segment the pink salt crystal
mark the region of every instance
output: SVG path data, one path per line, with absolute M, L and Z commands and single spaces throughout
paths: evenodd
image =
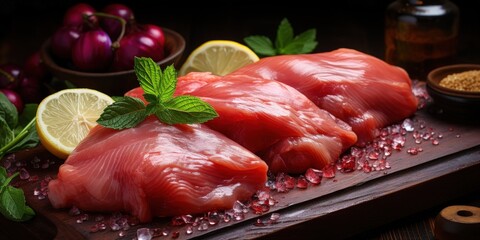
M 365 160 L 363 163 L 362 168 L 365 173 L 368 173 L 372 171 L 372 167 L 370 166 L 369 162 Z
M 300 189 L 304 189 L 308 188 L 308 182 L 306 178 L 304 177 L 306 176 L 300 175 L 297 180 L 297 182 L 296 187 Z
M 255 223 L 254 222 L 254 226 L 259 226 L 257 227 L 265 226 L 265 225 L 261 219 L 257 219 Z
M 335 176 L 335 166 L 331 164 L 327 165 L 322 169 L 322 176 L 326 178 L 334 178 Z
M 180 232 L 176 231 L 172 232 L 172 237 L 171 235 L 172 239 L 176 239 L 180 236 Z
M 80 214 L 80 210 L 76 207 L 74 206 L 69 210 L 68 214 L 71 216 L 75 216 Z
M 212 212 L 208 212 L 207 217 L 208 223 L 211 225 L 217 225 L 220 221 L 220 217 L 218 213 L 219 212 L 214 211 Z
M 278 213 L 272 213 L 268 222 L 269 224 L 273 224 L 277 223 L 280 217 L 280 214 Z
M 355 170 L 355 162 L 356 162 L 354 157 L 352 156 L 346 156 L 348 157 L 343 157 L 341 160 L 341 171 L 344 172 L 351 172 Z
M 202 221 L 198 227 L 197 230 L 201 231 L 205 231 L 208 230 L 209 227 L 208 222 L 206 222 Z
M 269 199 L 270 198 L 270 194 L 266 191 L 260 190 L 258 190 L 256 194 L 257 198 L 260 200 L 264 201 Z
M 141 228 L 137 229 L 137 240 L 151 240 L 152 238 L 153 237 L 151 232 L 149 228 Z
M 439 140 L 437 139 L 433 139 L 432 141 L 432 145 L 439 145 Z
M 408 118 L 406 119 L 402 122 L 402 128 L 409 132 L 412 132 L 414 129 L 413 125 L 414 125 L 412 120 Z
M 237 213 L 247 213 L 248 211 L 247 205 L 246 207 L 242 202 L 241 202 L 237 200 L 234 204 L 233 207 L 234 212 Z
M 171 225 L 174 226 L 180 226 L 185 225 L 185 221 L 183 220 L 181 216 L 176 216 L 178 217 L 173 217 L 171 221 Z
M 191 226 L 187 226 L 186 229 L 186 234 L 189 235 L 193 233 L 193 227 Z
M 317 185 L 321 183 L 322 175 L 323 173 L 319 170 L 311 168 L 308 168 L 305 174 L 306 179 L 311 183 Z
M 414 148 L 410 148 L 407 150 L 407 154 L 408 153 L 412 155 L 417 155 L 419 153 L 418 149 L 413 147 Z
M 170 233 L 170 229 L 167 227 L 163 228 L 162 228 L 161 232 L 161 236 L 168 236 Z
M 30 178 L 30 174 L 29 173 L 25 168 L 21 168 L 19 171 L 19 175 L 20 179 L 25 180 Z
M 119 232 L 118 235 L 119 237 L 123 237 L 127 235 L 127 231 L 123 230 Z
M 294 177 L 287 175 L 286 174 L 284 179 L 285 185 L 287 189 L 291 189 L 295 188 L 296 180 Z

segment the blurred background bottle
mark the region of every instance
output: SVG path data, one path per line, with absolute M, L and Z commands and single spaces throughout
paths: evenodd
M 454 3 L 447 0 L 397 0 L 389 5 L 386 10 L 385 29 L 385 42 L 386 46 L 385 55 L 385 60 L 389 63 L 402 67 L 407 71 L 412 79 L 425 80 L 429 71 L 436 67 L 449 64 L 453 62 L 457 51 L 457 43 L 459 24 L 459 9 Z

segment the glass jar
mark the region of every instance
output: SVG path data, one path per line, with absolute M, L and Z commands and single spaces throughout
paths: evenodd
M 449 64 L 453 62 L 457 51 L 457 43 L 459 23 L 459 9 L 455 4 L 447 0 L 397 0 L 389 5 L 386 10 L 385 21 L 385 60 L 389 63 L 404 68 L 409 74 L 412 79 L 425 80 L 429 71 L 436 67 Z

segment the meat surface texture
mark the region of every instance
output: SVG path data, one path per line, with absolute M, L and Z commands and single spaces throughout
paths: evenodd
M 321 169 L 327 164 L 335 162 L 342 153 L 356 142 L 357 138 L 348 125 L 317 106 L 294 88 L 280 82 L 245 75 L 225 76 L 221 77 L 206 73 L 190 73 L 178 79 L 176 94 L 197 96 L 212 105 L 220 116 L 205 123 L 211 128 L 220 132 L 259 156 L 267 163 L 271 172 L 304 173 L 309 168 Z M 142 98 L 143 92 L 141 88 L 136 88 L 125 95 Z
M 350 125 L 358 137 L 357 145 L 363 145 L 377 136 L 380 128 L 393 124 L 410 116 L 417 110 L 417 99 L 412 92 L 410 79 L 406 71 L 398 67 L 390 65 L 379 59 L 355 50 L 343 48 L 328 52 L 298 55 L 285 55 L 262 58 L 258 62 L 245 66 L 229 75 L 248 75 L 253 77 L 274 80 L 290 85 L 302 93 L 317 105 Z
M 173 216 L 185 214 L 203 213 L 210 210 L 231 209 L 235 201 L 250 199 L 255 192 L 263 187 L 267 179 L 267 166 L 264 161 L 231 140 L 204 125 L 195 124 L 168 126 L 153 118 L 149 118 L 136 127 L 120 131 L 104 128 L 100 126 L 95 127 L 60 167 L 57 179 L 50 181 L 48 197 L 54 208 L 66 208 L 75 206 L 82 210 L 108 212 L 122 211 L 130 213 L 142 222 L 146 222 L 157 216 Z

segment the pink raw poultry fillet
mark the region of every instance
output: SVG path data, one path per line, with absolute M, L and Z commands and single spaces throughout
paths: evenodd
M 211 128 L 220 132 L 258 155 L 267 162 L 270 172 L 304 173 L 309 168 L 321 169 L 327 164 L 335 162 L 341 153 L 354 144 L 357 138 L 348 125 L 334 117 L 329 113 L 320 109 L 303 95 L 293 88 L 280 82 L 255 77 L 238 75 L 221 77 L 206 73 L 191 73 L 178 79 L 176 94 L 181 95 L 187 94 L 199 97 L 213 106 L 220 116 L 205 123 Z M 142 98 L 143 91 L 140 87 L 126 93 L 126 95 Z
M 98 126 L 92 129 L 88 136 L 78 146 L 59 169 L 58 178 L 49 182 L 49 199 L 54 208 L 63 208 L 75 206 L 82 210 L 95 211 L 122 211 L 130 213 L 141 221 L 146 222 L 157 216 L 170 216 L 199 213 L 219 209 L 230 209 L 236 200 L 247 200 L 259 189 L 263 187 L 267 179 L 267 166 L 264 161 L 231 140 L 204 125 L 195 124 L 189 125 L 164 125 L 154 118 L 149 118 L 136 127 L 119 131 Z
M 258 62 L 245 66 L 229 75 L 248 75 L 261 78 L 275 80 L 289 85 L 301 92 L 321 108 L 326 110 L 338 118 L 349 124 L 358 137 L 358 145 L 362 145 L 376 137 L 380 128 L 393 124 L 410 116 L 417 110 L 417 99 L 412 92 L 411 85 L 411 80 L 405 71 L 398 67 L 390 65 L 379 59 L 355 50 L 342 48 L 334 51 L 314 54 L 292 55 L 285 55 L 262 58 Z

